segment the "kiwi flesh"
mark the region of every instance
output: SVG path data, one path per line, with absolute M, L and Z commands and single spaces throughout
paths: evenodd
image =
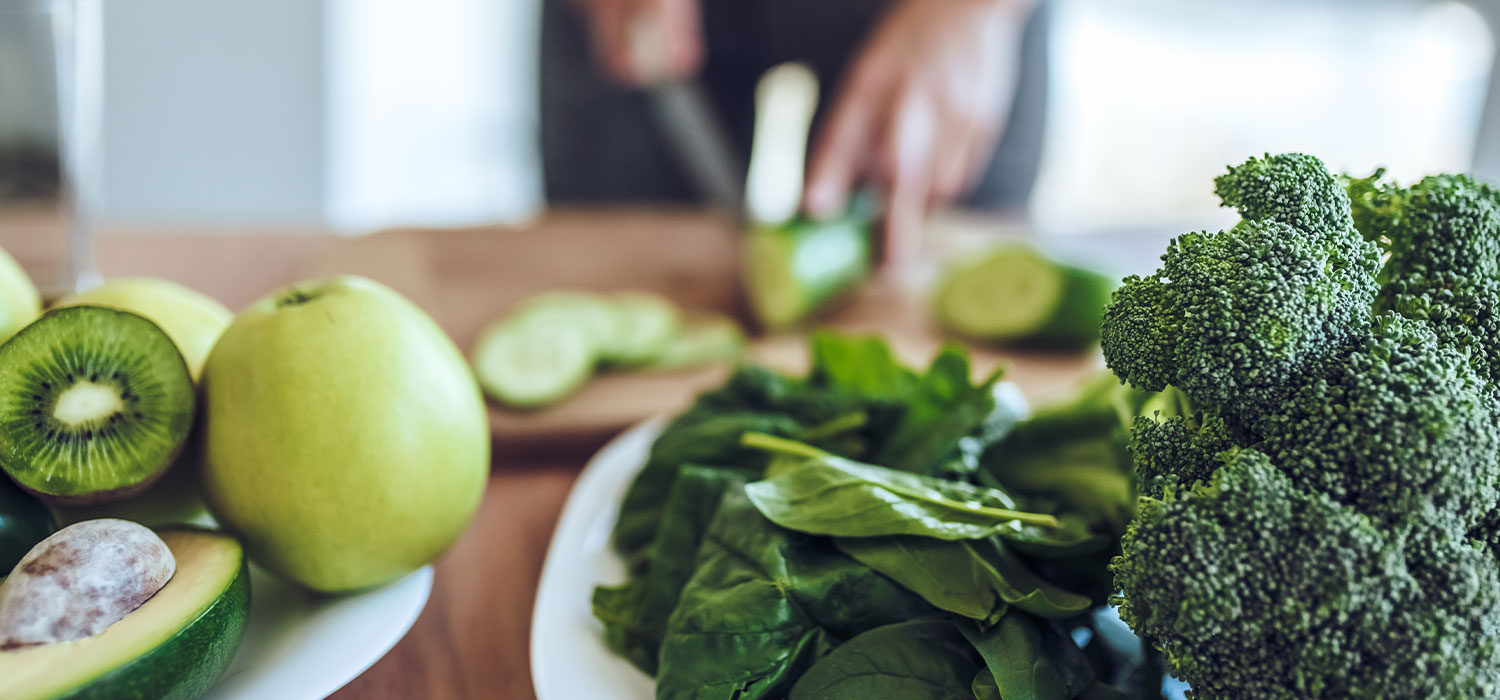
M 122 499 L 146 489 L 167 470 L 188 437 L 195 413 L 196 394 L 186 363 L 169 337 L 152 321 L 127 311 L 95 306 L 75 306 L 51 310 L 0 346 L 0 468 L 21 488 L 57 505 L 84 505 Z

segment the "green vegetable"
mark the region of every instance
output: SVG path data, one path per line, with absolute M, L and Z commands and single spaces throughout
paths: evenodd
M 1093 526 L 1103 516 L 1050 493 L 1035 499 L 1012 497 L 985 467 L 1025 411 L 1013 390 L 993 376 L 974 382 L 968 358 L 957 348 L 945 348 L 923 372 L 906 368 L 879 339 L 818 334 L 812 340 L 813 369 L 804 380 L 743 366 L 720 388 L 705 394 L 666 427 L 622 501 L 612 543 L 631 574 L 622 585 L 597 588 L 592 603 L 610 647 L 656 678 L 658 698 L 726 698 L 840 697 L 857 692 L 874 697 L 922 697 L 935 686 L 966 700 L 979 673 L 981 653 L 956 632 L 955 624 L 994 626 L 1007 619 L 1053 631 L 1040 615 L 1080 623 L 1103 596 L 1072 587 L 1105 576 L 1108 538 Z M 1080 654 L 1038 643 L 1015 647 L 1010 665 L 1043 668 L 1072 663 Z M 1040 473 L 1042 454 L 1074 436 L 1038 431 L 1029 448 Z M 1132 663 L 1095 648 L 1100 675 Z M 1118 402 L 1111 399 L 1109 438 L 1123 442 Z M 910 643 L 930 633 L 947 640 L 948 648 Z
M 504 404 L 516 408 L 537 408 L 553 404 L 580 389 L 592 375 L 596 361 L 592 342 L 584 330 L 574 326 L 523 323 L 516 325 L 502 324 L 485 330 L 475 348 L 473 360 L 477 379 L 487 395 Z
M 735 471 L 684 464 L 672 486 L 655 538 L 647 552 L 646 574 L 631 579 L 621 586 L 596 588 L 593 600 L 593 613 L 604 624 L 606 643 L 647 673 L 655 673 L 659 648 L 669 615 L 676 606 L 684 586 L 693 573 L 696 556 L 702 538 L 726 492 L 744 487 L 745 479 Z
M 1118 282 L 1116 277 L 1054 261 L 1027 244 L 1009 244 L 960 263 L 946 271 L 934 297 L 935 314 L 940 323 L 955 333 L 978 340 L 1008 342 L 1026 342 L 1063 349 L 1084 349 L 1098 342 L 1102 312 Z
M 601 348 L 601 360 L 622 365 L 631 366 L 651 363 L 667 350 L 679 332 L 681 322 L 679 310 L 672 302 L 658 295 L 644 292 L 622 292 L 607 299 L 613 317 L 614 327 L 606 342 Z
M 759 511 L 774 523 L 786 528 L 812 534 L 851 537 L 915 534 L 947 540 L 984 538 L 1015 527 L 1017 523 L 1058 525 L 1055 516 L 1019 511 L 1014 500 L 1002 491 L 855 462 L 824 453 L 810 452 L 807 460 L 768 479 L 747 485 L 746 492 Z M 780 451 L 803 449 L 799 444 L 752 432 L 743 437 L 744 445 Z
M 1244 218 L 1226 232 L 1185 234 L 1170 245 L 1158 274 L 1128 279 L 1106 311 L 1102 343 L 1107 364 L 1122 378 L 1144 390 L 1175 386 L 1187 397 L 1172 410 L 1137 419 L 1131 441 L 1144 498 L 1113 565 L 1122 619 L 1162 649 L 1170 670 L 1201 699 L 1500 698 L 1500 515 L 1500 404 L 1496 373 L 1497 292 L 1500 288 L 1500 191 L 1464 176 L 1434 176 L 1405 189 L 1370 178 L 1341 182 L 1310 156 L 1290 154 L 1251 159 L 1216 179 L 1217 193 Z
M 1056 623 L 1024 615 L 1011 614 L 1003 617 L 997 625 L 985 632 L 970 624 L 959 624 L 959 630 L 982 656 L 1002 697 L 1008 700 L 1056 700 L 1076 697 L 1094 683 L 1093 673 L 1086 658 L 1068 635 Z
M 1038 576 L 1018 557 L 997 540 L 946 541 L 923 537 L 891 536 L 887 537 L 838 538 L 835 543 L 844 553 L 920 595 L 935 607 L 992 625 L 1012 606 L 1039 616 L 1051 618 L 1071 617 L 1092 607 L 1092 600 L 1052 585 Z
M 932 611 L 921 598 L 839 553 L 827 540 L 813 539 L 782 530 L 760 517 L 742 492 L 728 491 L 699 549 L 695 571 L 670 618 L 661 650 L 657 698 L 747 699 L 784 697 L 794 682 L 817 660 L 843 640 L 872 628 L 917 617 Z
M 0 475 L 0 573 L 8 575 L 18 562 L 38 543 L 57 529 L 52 513 L 39 501 L 22 491 L 6 478 Z
M 697 313 L 684 316 L 678 334 L 649 362 L 652 369 L 674 369 L 737 362 L 743 354 L 746 343 L 745 333 L 734 320 L 721 315 L 706 313 Z
M 810 668 L 791 689 L 787 700 L 868 700 L 872 698 L 900 698 L 904 700 L 973 700 L 970 687 L 978 666 L 973 649 L 950 620 L 926 619 L 895 623 L 869 630 L 847 641 Z
M 781 226 L 756 226 L 744 236 L 741 253 L 742 280 L 752 311 L 763 326 L 774 331 L 790 329 L 860 283 L 871 271 L 871 248 L 868 218 L 852 216 L 827 222 L 799 219 Z

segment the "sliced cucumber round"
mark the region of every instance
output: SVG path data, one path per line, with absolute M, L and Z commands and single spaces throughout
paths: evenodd
M 955 333 L 979 340 L 1010 342 L 1024 341 L 1063 348 L 1082 348 L 1098 342 L 1103 311 L 1118 280 L 1091 270 L 1055 262 L 1030 246 L 1015 244 L 1002 247 L 951 268 L 940 283 L 934 300 L 935 314 L 942 324 Z
M 162 539 L 171 550 L 178 568 L 170 582 L 142 606 L 97 635 L 75 641 L 0 652 L 0 697 L 10 700 L 190 700 L 206 694 L 227 669 L 244 635 L 250 598 L 248 571 L 240 543 L 228 535 L 202 530 L 184 528 L 159 531 Z
M 672 369 L 735 362 L 743 355 L 746 342 L 745 334 L 737 322 L 724 315 L 704 312 L 685 315 L 679 332 L 652 363 L 651 367 L 661 369 Z
M 593 341 L 584 330 L 572 325 L 502 322 L 482 334 L 474 352 L 474 367 L 481 387 L 495 400 L 515 408 L 538 408 L 557 402 L 580 388 L 592 375 L 596 361 Z
M 742 280 L 751 308 L 759 323 L 773 332 L 792 328 L 864 279 L 871 269 L 871 249 L 869 229 L 864 220 L 850 217 L 828 222 L 798 220 L 783 226 L 763 226 L 752 229 L 743 239 L 741 256 Z
M 603 360 L 622 365 L 639 365 L 652 362 L 663 352 L 677 335 L 681 323 L 680 314 L 676 305 L 661 296 L 645 292 L 623 292 L 613 296 L 610 300 L 614 314 L 614 333 L 604 347 Z
M 512 326 L 568 326 L 580 332 L 590 344 L 596 356 L 605 356 L 616 333 L 617 317 L 614 307 L 608 298 L 598 293 L 574 290 L 561 290 L 541 293 L 522 302 L 507 318 L 506 323 Z

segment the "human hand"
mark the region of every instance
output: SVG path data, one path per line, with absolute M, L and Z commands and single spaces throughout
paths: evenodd
M 596 59 L 607 74 L 621 83 L 637 86 L 689 76 L 696 72 L 702 64 L 704 42 L 697 0 L 573 0 L 586 18 Z
M 804 208 L 816 218 L 841 215 L 857 178 L 869 176 L 886 191 L 886 261 L 898 261 L 910 256 L 929 208 L 949 203 L 974 186 L 988 165 L 1013 99 L 1018 69 L 1020 36 L 1033 0 L 898 0 L 870 37 L 844 77 L 834 106 L 819 133 L 804 194 Z

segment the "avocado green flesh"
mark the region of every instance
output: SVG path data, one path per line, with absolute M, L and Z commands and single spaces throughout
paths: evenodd
M 243 636 L 248 615 L 249 581 L 242 548 L 234 539 L 218 533 L 184 528 L 159 532 L 178 563 L 173 580 L 144 605 L 96 636 L 79 640 L 0 653 L 0 697 L 9 700 L 189 700 L 200 696 L 213 686 L 228 667 Z

